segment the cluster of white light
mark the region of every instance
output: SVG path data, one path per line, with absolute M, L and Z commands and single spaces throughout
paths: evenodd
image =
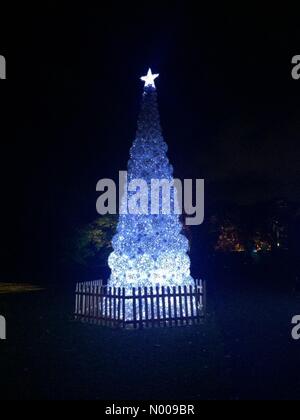
M 190 275 L 190 261 L 188 255 L 183 253 L 166 252 L 158 255 L 156 259 L 147 254 L 143 254 L 132 259 L 126 255 L 121 255 L 114 252 L 109 257 L 109 265 L 112 271 L 110 279 L 110 286 L 117 287 L 124 287 L 129 289 L 133 287 L 178 286 L 190 285 L 194 283 Z
M 125 288 L 129 292 L 134 287 L 160 287 L 189 286 L 194 285 L 194 281 L 190 274 L 190 260 L 187 254 L 189 246 L 187 239 L 181 232 L 182 228 L 178 215 L 173 214 L 165 215 L 128 215 L 120 215 L 116 236 L 115 234 L 112 243 L 114 250 L 109 257 L 108 263 L 111 270 L 111 274 L 108 286 Z M 146 77 L 141 78 L 145 83 L 142 105 L 138 123 L 137 135 L 130 152 L 130 159 L 128 165 L 128 180 L 135 179 L 144 179 L 149 186 L 152 179 L 173 179 L 173 169 L 166 155 L 167 147 L 162 135 L 159 118 L 155 85 L 154 81 L 159 75 L 153 75 L 150 69 Z M 132 306 L 128 303 L 125 316 L 129 319 L 132 315 Z M 152 204 L 149 197 L 149 206 Z

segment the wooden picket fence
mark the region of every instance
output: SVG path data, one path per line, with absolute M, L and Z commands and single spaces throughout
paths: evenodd
M 178 326 L 196 324 L 203 322 L 206 310 L 206 297 L 205 282 L 201 280 L 196 280 L 195 286 L 133 288 L 128 291 L 124 288 L 114 288 L 105 286 L 100 279 L 99 281 L 77 283 L 76 288 L 75 319 L 81 321 L 99 325 L 124 328 L 135 328 L 169 326 Z

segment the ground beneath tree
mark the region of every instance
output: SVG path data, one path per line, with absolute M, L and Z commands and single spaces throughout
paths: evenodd
M 27 294 L 0 295 L 0 313 L 7 318 L 7 341 L 0 342 L 1 356 L 1 374 L 0 381 L 1 399 L 212 399 L 300 399 L 300 343 L 291 339 L 291 317 L 300 312 L 300 299 L 291 291 L 270 291 L 268 287 L 250 285 L 237 288 L 233 285 L 208 287 L 208 317 L 204 326 L 167 329 L 155 329 L 136 331 L 119 331 L 77 323 L 72 320 L 73 298 L 72 293 L 55 288 Z

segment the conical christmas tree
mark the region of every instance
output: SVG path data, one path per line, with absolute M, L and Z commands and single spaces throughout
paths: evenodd
M 151 194 L 147 195 L 146 210 L 135 214 L 120 214 L 117 232 L 112 241 L 113 251 L 109 257 L 109 266 L 111 270 L 111 275 L 109 281 L 109 286 L 130 288 L 135 287 L 158 286 L 175 286 L 194 285 L 194 281 L 190 274 L 190 260 L 187 254 L 189 245 L 187 239 L 182 233 L 182 227 L 178 214 L 175 214 L 175 206 L 177 198 L 176 189 L 172 188 L 170 196 L 170 214 L 162 214 L 162 206 L 163 198 L 160 192 L 159 214 L 151 214 Z M 173 182 L 173 169 L 167 157 L 167 146 L 162 136 L 157 101 L 157 95 L 154 80 L 158 75 L 153 75 L 149 69 L 148 75 L 142 79 L 145 83 L 140 114 L 138 121 L 137 135 L 130 152 L 130 159 L 128 165 L 128 182 L 138 179 L 144 180 L 151 191 L 151 180 L 166 180 Z M 132 196 L 130 192 L 123 197 L 122 207 L 127 209 L 127 204 Z

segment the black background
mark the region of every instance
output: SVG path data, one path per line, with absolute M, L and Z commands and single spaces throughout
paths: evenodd
M 129 148 L 134 138 L 142 86 L 139 77 L 145 74 L 149 66 L 161 75 L 157 83 L 163 131 L 169 147 L 169 155 L 177 177 L 206 178 L 206 200 L 208 205 L 226 200 L 241 204 L 254 203 L 283 197 L 291 201 L 300 200 L 299 94 L 300 82 L 291 78 L 292 56 L 300 54 L 299 25 L 296 10 L 290 5 L 278 7 L 273 4 L 264 10 L 258 4 L 231 6 L 226 2 L 209 7 L 189 1 L 175 1 L 159 2 L 101 2 L 98 7 L 63 5 L 58 2 L 44 2 L 39 7 L 15 6 L 15 10 L 1 12 L 1 28 L 0 51 L 7 58 L 7 81 L 0 82 L 1 110 L 2 252 L 1 272 L 4 277 L 28 281 L 47 281 L 57 280 L 57 268 L 61 255 L 61 241 L 72 228 L 95 219 L 96 183 L 100 178 L 117 178 L 118 171 L 126 169 Z

